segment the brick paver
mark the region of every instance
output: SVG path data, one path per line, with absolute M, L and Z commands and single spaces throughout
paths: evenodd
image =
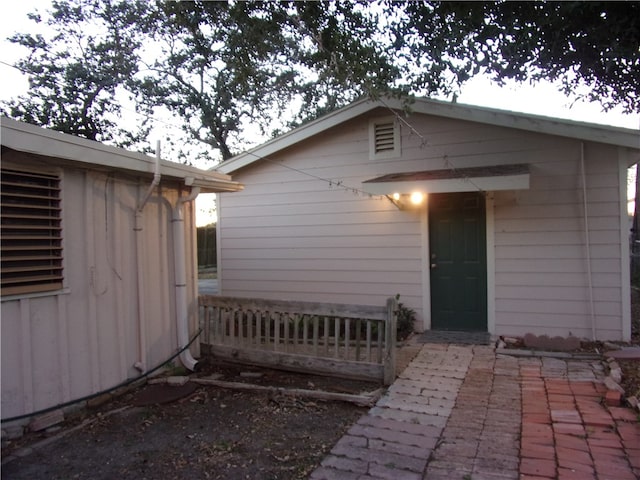
M 574 479 L 631 479 L 640 478 L 640 471 L 632 464 L 633 450 L 640 442 L 640 425 L 629 410 L 603 406 L 602 400 L 606 392 L 602 382 L 602 367 L 598 363 L 582 361 L 531 358 L 520 362 L 520 370 L 523 400 L 520 472 L 526 475 L 536 475 L 543 478 Z
M 423 478 L 428 479 L 441 477 L 442 471 L 442 463 L 464 466 L 468 469 L 460 476 L 461 469 L 450 469 L 450 478 L 481 478 L 518 479 L 520 424 L 520 391 L 518 376 L 517 360 L 510 357 L 496 358 L 492 348 L 476 346 L 472 348 L 474 354 L 464 382 L 459 391 L 455 406 L 441 437 L 439 446 L 432 455 L 433 461 L 427 465 Z
M 336 445 L 310 478 L 316 480 L 338 478 L 364 478 L 414 479 L 421 480 L 427 464 L 455 405 L 455 400 L 473 356 L 472 349 L 451 345 L 433 345 L 428 348 L 423 347 L 399 376 L 396 382 L 370 411 L 358 421 Z
M 640 423 L 631 410 L 607 405 L 604 400 L 607 390 L 603 383 L 604 368 L 600 361 L 545 357 L 511 357 L 506 350 L 497 354 L 491 347 L 425 344 L 416 355 L 415 346 L 407 358 L 407 365 L 379 402 L 348 431 L 311 475 L 312 480 L 348 479 L 483 480 L 613 479 L 620 480 L 640 478 Z

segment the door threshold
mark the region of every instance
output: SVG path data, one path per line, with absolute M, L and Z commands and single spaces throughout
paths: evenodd
M 421 343 L 455 344 L 474 345 L 491 345 L 491 335 L 489 332 L 475 331 L 461 331 L 439 330 L 426 330 L 416 338 L 416 342 Z

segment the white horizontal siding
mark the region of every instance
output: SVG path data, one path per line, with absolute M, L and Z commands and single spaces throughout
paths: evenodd
M 307 237 L 290 237 L 233 238 L 223 239 L 223 247 L 229 250 L 240 249 L 254 249 L 258 248 L 271 249 L 323 249 L 346 248 L 358 244 L 361 249 L 405 248 L 410 248 L 415 246 L 416 239 L 409 236 L 396 237 L 389 235 L 370 236 L 356 235 L 318 235 Z M 405 256 L 416 253 L 402 250 L 399 254 Z M 390 248 L 387 242 L 394 241 L 394 245 Z
M 534 258 L 523 259 L 519 258 L 510 258 L 496 261 L 496 273 L 522 273 L 523 275 L 531 272 L 535 273 L 550 274 L 564 273 L 569 272 L 586 275 L 586 262 L 584 258 L 575 258 L 571 259 L 557 258 L 552 259 Z M 608 259 L 592 259 L 592 272 L 620 274 L 620 265 Z
M 510 245 L 496 248 L 496 259 L 500 260 L 505 259 L 537 259 L 543 261 L 547 260 L 568 259 L 585 259 L 585 254 L 576 242 L 573 247 L 559 242 L 554 244 L 552 238 L 547 240 L 544 245 L 530 246 Z M 615 247 L 609 244 L 603 245 L 591 245 L 592 258 L 617 260 L 619 257 L 619 253 Z
M 361 223 L 341 225 L 340 229 L 334 229 L 330 231 L 320 225 L 292 225 L 267 226 L 260 228 L 261 238 L 286 238 L 293 235 L 302 238 L 314 237 L 322 235 L 324 238 L 337 237 L 350 237 L 354 236 L 363 237 L 378 236 L 385 237 L 389 235 L 415 235 L 415 221 L 413 222 L 397 222 L 393 224 L 392 232 L 386 224 L 370 223 L 367 224 Z M 238 239 L 252 237 L 255 233 L 254 227 L 225 227 L 225 239 Z
M 560 336 L 564 337 L 571 335 L 581 338 L 589 338 L 591 330 L 589 312 L 567 313 L 544 312 L 546 313 L 519 311 L 521 312 L 499 312 L 495 320 L 502 325 L 506 325 L 504 333 L 508 335 L 521 336 L 535 331 L 550 336 Z M 619 315 L 609 316 L 599 315 L 600 325 L 598 329 L 599 338 L 610 339 L 619 338 L 620 333 L 618 328 L 619 320 Z M 519 318 L 517 323 L 512 321 L 514 314 Z
M 394 259 L 377 259 L 373 262 L 351 259 L 319 259 L 315 258 L 299 259 L 288 258 L 279 260 L 275 262 L 270 259 L 260 258 L 249 259 L 245 258 L 237 259 L 229 259 L 225 257 L 218 263 L 226 273 L 239 269 L 253 271 L 278 272 L 287 271 L 292 272 L 299 271 L 310 272 L 322 271 L 333 272 L 337 277 L 345 269 L 355 272 L 361 272 L 367 276 L 373 276 L 377 273 L 385 275 L 390 271 L 406 272 L 411 271 L 421 271 L 421 263 L 414 258 L 402 260 Z
M 542 297 L 546 301 L 573 301 L 586 302 L 589 298 L 589 293 L 585 285 L 581 283 L 569 285 L 552 285 L 540 284 L 533 286 L 527 286 L 526 290 L 519 285 L 501 285 L 496 287 L 496 299 L 520 299 L 527 300 L 531 298 L 537 299 Z M 620 303 L 620 292 L 619 288 L 606 286 L 594 289 L 594 298 L 596 302 L 615 302 Z M 526 295 L 522 294 L 526 291 Z
M 386 198 L 345 191 L 345 187 L 361 189 L 361 182 L 368 178 L 362 168 L 362 159 L 368 158 L 368 127 L 355 123 L 353 129 L 338 129 L 334 135 L 315 139 L 304 149 L 292 149 L 285 159 L 277 159 L 296 171 L 268 163 L 260 168 L 249 169 L 238 176 L 245 187 L 244 191 L 231 195 L 222 194 L 220 209 L 220 246 L 219 273 L 222 292 L 229 295 L 382 305 L 389 296 L 400 294 L 403 301 L 417 306 L 421 305 L 421 269 L 419 260 L 421 243 L 418 214 L 409 212 L 399 212 Z M 310 175 L 337 179 L 333 185 L 295 170 L 303 170 Z
M 530 268 L 525 274 L 522 269 L 514 268 L 515 272 L 507 272 L 503 270 L 496 274 L 496 284 L 501 285 L 508 285 L 512 287 L 525 287 L 529 288 L 541 285 L 545 285 L 552 288 L 559 287 L 578 287 L 584 289 L 588 284 L 586 276 L 586 271 L 580 268 L 584 266 L 584 262 L 576 263 L 573 269 L 569 265 L 559 266 L 558 271 L 552 272 L 547 271 L 539 272 L 532 272 Z M 593 274 L 592 282 L 595 287 L 603 288 L 620 287 L 621 281 L 619 272 L 613 273 L 597 273 Z
M 587 302 L 583 300 L 574 300 L 546 298 L 538 292 L 538 296 L 529 295 L 527 298 L 522 299 L 510 297 L 505 299 L 501 298 L 496 298 L 496 310 L 502 314 L 510 314 L 519 318 L 521 314 L 534 314 L 543 316 L 549 314 L 562 315 L 565 317 L 579 315 L 585 317 L 585 322 L 589 321 L 589 306 Z M 621 314 L 621 302 L 612 302 L 598 301 L 595 305 L 595 309 L 596 315 L 607 315 L 616 316 Z M 572 328 L 572 325 L 566 324 L 565 320 L 556 325 L 557 328 Z M 528 325 L 534 332 L 538 330 L 535 323 Z M 544 319 L 540 318 L 539 323 L 544 325 Z M 521 318 L 526 318 L 525 315 Z
M 414 115 L 407 120 L 421 135 L 417 135 L 401 124 L 402 158 L 368 160 L 368 118 L 389 113 L 382 110 L 348 122 L 235 173 L 233 178 L 246 186 L 243 192 L 222 195 L 220 206 L 220 278 L 223 294 L 273 298 L 382 304 L 384 295 L 400 293 L 408 306 L 415 309 L 421 319 L 430 313 L 422 311 L 424 267 L 420 212 L 399 211 L 386 200 L 353 191 L 367 188 L 362 182 L 389 173 L 505 164 L 528 163 L 531 171 L 531 186 L 529 190 L 494 193 L 494 324 L 496 333 L 519 333 L 590 334 L 580 156 L 580 141 L 456 120 Z M 598 333 L 607 338 L 620 338 L 620 283 L 619 183 L 615 149 L 587 143 L 586 152 L 591 265 Z
M 592 337 L 592 326 L 587 261 L 589 253 L 592 276 L 594 309 L 597 338 L 622 339 L 622 297 L 620 264 L 619 181 L 614 148 L 603 148 L 589 144 L 585 150 L 588 219 L 590 248 L 588 253 L 585 238 L 585 225 L 579 143 L 577 141 L 562 161 L 552 166 L 547 163 L 538 163 L 532 171 L 531 190 L 524 192 L 496 194 L 495 225 L 496 330 L 503 333 L 521 335 L 527 332 L 565 336 L 572 334 L 581 337 Z

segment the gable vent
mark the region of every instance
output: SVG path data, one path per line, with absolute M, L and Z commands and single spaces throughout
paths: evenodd
M 395 146 L 394 129 L 394 124 L 392 121 L 387 123 L 375 124 L 375 153 L 394 150 Z
M 372 119 L 369 124 L 369 155 L 371 160 L 380 159 L 395 158 L 400 156 L 400 133 L 399 125 L 394 117 L 388 116 L 388 117 Z

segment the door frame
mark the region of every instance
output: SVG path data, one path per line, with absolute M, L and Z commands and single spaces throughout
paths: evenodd
M 486 225 L 486 249 L 487 295 L 487 330 L 491 335 L 495 334 L 495 235 L 494 197 L 492 192 L 488 192 L 485 197 Z M 422 291 L 423 325 L 423 330 L 431 330 L 431 279 L 429 233 L 429 196 L 427 195 L 420 219 L 421 244 L 422 282 L 423 287 Z

